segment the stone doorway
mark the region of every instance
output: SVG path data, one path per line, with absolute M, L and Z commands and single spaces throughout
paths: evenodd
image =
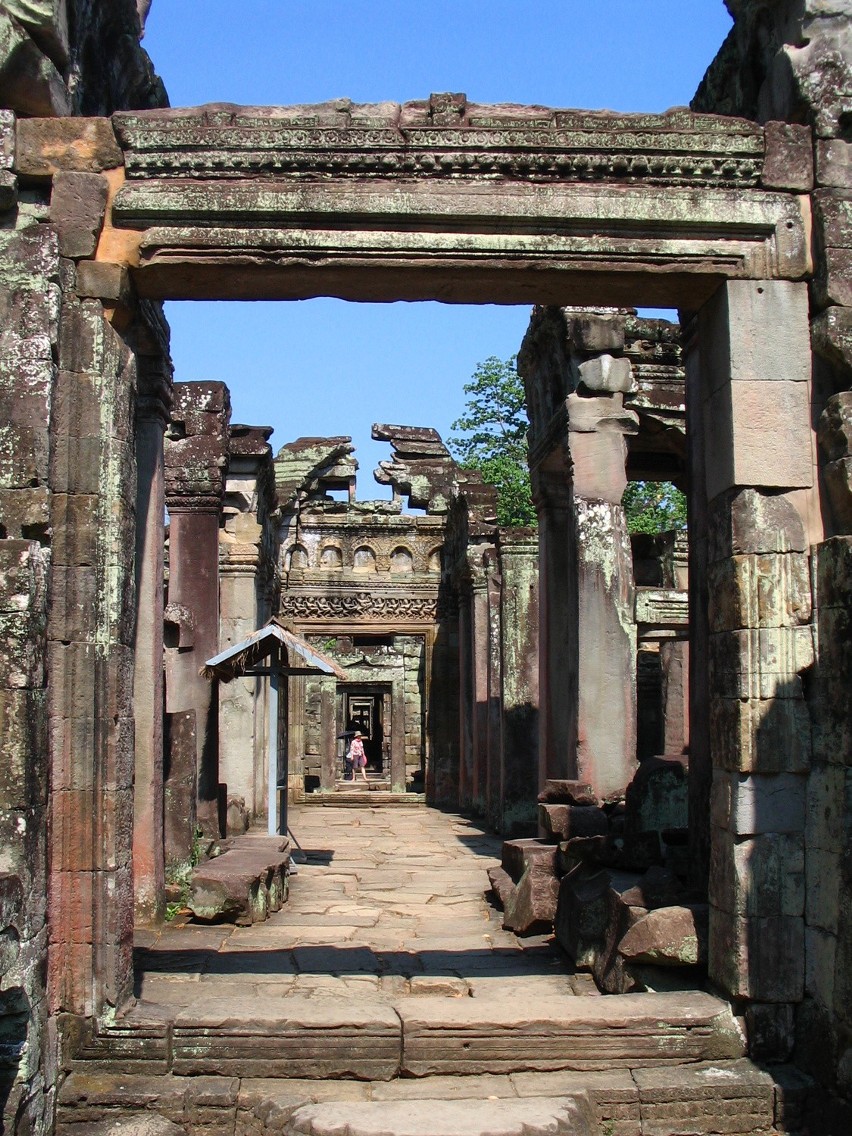
M 338 691 L 338 720 L 343 722 L 342 731 L 360 730 L 368 762 L 366 772 L 381 775 L 389 774 L 390 744 L 392 732 L 391 689 L 388 684 L 385 689 L 365 688 L 344 689 Z
M 754 124 L 689 115 L 621 116 L 468 105 L 460 95 L 405 107 L 250 110 L 210 108 L 115 115 L 122 169 L 111 179 L 95 260 L 81 259 L 75 280 L 65 275 L 60 376 L 95 376 L 97 397 L 116 415 L 105 434 L 88 507 L 112 521 L 95 528 L 91 547 L 62 546 L 62 570 L 97 562 L 112 585 L 83 627 L 93 650 L 65 650 L 77 633 L 70 609 L 53 620 L 52 699 L 73 685 L 76 704 L 100 710 L 106 690 L 118 689 L 122 700 L 111 722 L 133 722 L 135 778 L 123 767 L 117 803 L 133 802 L 137 847 L 154 847 L 162 790 L 156 749 L 162 723 L 156 697 L 128 705 L 133 676 L 160 675 L 162 595 L 141 576 L 138 611 L 153 613 L 149 631 L 128 651 L 132 509 L 115 474 L 121 440 L 133 431 L 133 408 L 120 401 L 132 363 L 149 416 L 149 450 L 130 455 L 142 499 L 139 545 L 159 572 L 163 514 L 157 444 L 168 390 L 167 345 L 154 301 L 166 299 L 303 299 L 324 294 L 352 300 L 471 302 L 675 306 L 687 314 L 687 402 L 693 555 L 691 637 L 704 666 L 690 670 L 694 734 L 703 744 L 692 751 L 693 861 L 707 878 L 712 844 L 710 973 L 731 998 L 785 1011 L 801 1000 L 804 974 L 803 911 L 764 888 L 758 916 L 742 904 L 756 870 L 742 853 L 780 847 L 782 877 L 796 863 L 803 820 L 810 741 L 802 680 L 810 637 L 806 551 L 823 539 L 810 425 L 809 250 L 799 184 L 788 175 L 790 138 Z M 542 578 L 539 723 L 540 779 L 583 776 L 576 743 L 616 707 L 590 666 L 605 655 L 608 577 L 574 555 L 578 520 L 615 517 L 619 505 L 599 492 L 599 474 L 621 481 L 626 422 L 608 342 L 590 342 L 585 394 L 570 403 L 560 341 L 534 385 Z M 133 975 L 126 937 L 104 936 L 86 952 L 63 931 L 97 914 L 126 929 L 133 903 L 125 825 L 108 825 L 83 853 L 67 837 L 64 809 L 98 817 L 115 804 L 101 777 L 125 751 L 113 727 L 102 731 L 68 792 L 53 795 L 51 910 L 58 935 L 51 952 L 51 1004 L 69 1014 L 88 1015 L 125 1002 Z M 751 949 L 768 919 L 778 926 L 779 961 L 760 972 Z M 778 603 L 769 611 L 745 609 L 746 583 L 764 572 Z M 604 794 L 624 783 L 587 744 L 582 757 Z M 475 703 L 491 707 L 489 640 L 481 635 Z M 157 865 L 140 854 L 133 862 L 138 894 L 157 895 Z M 50 736 L 57 777 L 73 724 Z M 771 803 L 781 789 L 802 806 L 790 822 Z M 67 428 L 69 469 L 90 447 Z M 129 362 L 114 345 L 136 318 Z M 495 764 L 483 779 L 502 793 L 502 769 Z M 581 716 L 574 713 L 574 690 L 589 694 Z M 607 507 L 578 511 L 578 497 Z M 194 508 L 209 507 L 192 482 Z M 487 586 L 475 595 L 480 608 L 490 602 Z

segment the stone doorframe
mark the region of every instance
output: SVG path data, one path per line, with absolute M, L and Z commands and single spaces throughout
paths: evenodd
M 738 120 L 688 114 L 622 116 L 468 104 L 463 96 L 434 96 L 421 103 L 359 107 L 341 102 L 310 108 L 241 108 L 227 106 L 114 115 L 117 145 L 97 167 L 107 202 L 91 205 L 84 185 L 82 220 L 69 197 L 69 227 L 95 224 L 98 247 L 77 252 L 76 284 L 64 280 L 68 296 L 100 301 L 112 326 L 125 327 L 139 299 L 342 297 L 346 299 L 671 306 L 699 314 L 690 364 L 693 584 L 695 624 L 711 673 L 693 667 L 693 696 L 715 728 L 705 754 L 694 753 L 697 815 L 713 821 L 703 858 L 712 860 L 711 975 L 732 997 L 785 1006 L 801 998 L 803 913 L 784 893 L 754 915 L 743 899 L 753 867 L 741 854 L 744 839 L 759 857 L 762 837 L 779 834 L 792 862 L 801 841 L 806 746 L 787 726 L 799 723 L 801 672 L 808 664 L 809 615 L 796 627 L 788 599 L 810 546 L 821 538 L 810 414 L 810 345 L 808 328 L 809 204 L 793 150 L 805 128 L 780 132 Z M 89 952 L 60 937 L 51 947 L 52 1006 L 75 1013 L 100 1012 L 104 1004 Z M 52 855 L 54 879 L 69 883 L 50 907 L 55 919 L 89 903 L 73 878 L 101 868 L 102 848 L 78 849 L 54 817 Z M 766 559 L 779 602 L 766 625 L 742 608 L 743 578 Z M 131 892 L 117 875 L 115 888 L 98 892 L 113 924 L 125 925 L 132 907 Z M 768 934 L 778 937 L 778 969 L 758 975 L 750 965 L 749 945 Z M 131 517 L 132 505 L 110 479 L 101 485 L 102 510 Z M 110 963 L 118 993 L 128 990 L 132 964 L 123 939 Z M 80 146 L 54 147 L 49 173 L 79 170 Z M 555 587 L 545 563 L 541 601 L 543 646 Z M 50 685 L 71 682 L 70 664 L 56 656 Z M 96 815 L 102 774 L 82 786 Z M 769 804 L 780 787 L 793 803 L 784 817 Z M 91 128 L 91 120 L 67 120 L 65 138 Z M 563 493 L 571 494 L 570 446 L 565 446 Z M 541 683 L 544 698 L 559 677 L 552 674 Z

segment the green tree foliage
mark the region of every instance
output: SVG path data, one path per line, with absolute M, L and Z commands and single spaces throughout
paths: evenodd
M 672 530 L 685 530 L 687 526 L 687 505 L 685 495 L 669 482 L 653 482 L 637 481 L 628 484 L 622 500 L 625 509 L 629 533 L 656 534 Z
M 522 381 L 517 371 L 517 355 L 505 360 L 492 356 L 478 364 L 470 382 L 463 387 L 467 398 L 465 413 L 451 425 L 452 430 L 461 432 L 447 440 L 462 467 L 478 470 L 485 481 L 496 486 L 498 493 L 497 518 L 501 526 L 536 525 L 536 515 L 532 501 L 527 456 L 527 435 L 529 427 Z

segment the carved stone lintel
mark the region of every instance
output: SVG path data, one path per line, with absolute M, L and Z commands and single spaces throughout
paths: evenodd
M 358 619 L 369 618 L 388 621 L 399 620 L 422 622 L 441 618 L 446 609 L 442 612 L 438 597 L 415 597 L 403 595 L 377 595 L 369 590 L 337 595 L 326 595 L 285 593 L 282 597 L 280 613 L 283 618 L 303 620 L 310 619 Z
M 682 111 L 661 115 L 631 115 L 469 105 L 464 95 L 432 95 L 428 102 L 368 108 L 329 104 L 292 108 L 209 107 L 142 115 L 124 111 L 114 118 L 129 178 L 223 179 L 344 176 L 483 177 L 550 182 L 605 181 L 743 188 L 760 184 L 765 154 L 764 129 L 748 122 L 697 116 Z

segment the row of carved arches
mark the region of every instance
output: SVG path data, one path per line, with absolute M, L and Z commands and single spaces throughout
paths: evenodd
M 331 543 L 323 545 L 314 561 L 306 547 L 296 542 L 284 555 L 284 571 L 315 569 L 327 571 L 339 571 L 350 567 L 352 571 L 366 574 L 380 572 L 402 575 L 418 572 L 440 573 L 442 566 L 442 546 L 435 547 L 425 554 L 413 552 L 408 546 L 398 545 L 388 553 L 378 551 L 367 542 L 354 548 L 350 565 L 345 563 L 344 553 L 339 545 Z

